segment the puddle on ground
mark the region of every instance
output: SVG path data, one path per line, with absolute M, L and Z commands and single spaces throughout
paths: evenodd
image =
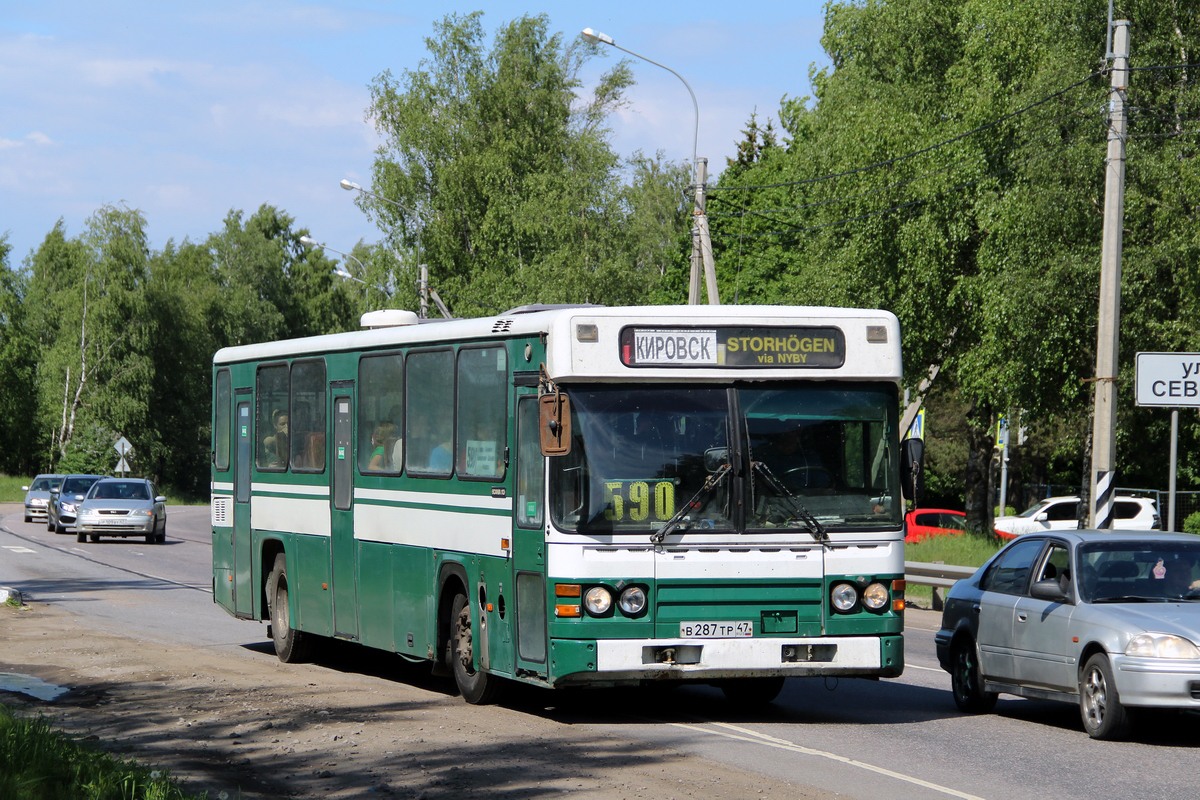
M 0 672 L 0 692 L 5 691 L 20 693 L 45 701 L 52 701 L 69 692 L 68 688 L 52 684 L 30 675 L 15 673 Z

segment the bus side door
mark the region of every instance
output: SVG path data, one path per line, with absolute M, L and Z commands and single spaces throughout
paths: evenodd
M 353 465 L 355 461 L 353 427 L 353 383 L 346 381 L 331 383 L 333 439 L 331 477 L 331 553 L 332 565 L 334 633 L 341 638 L 357 639 L 359 635 L 357 594 L 356 543 L 354 532 L 353 491 Z
M 252 443 L 251 401 L 247 390 L 239 390 L 235 410 L 236 447 L 235 458 L 232 549 L 234 584 L 233 591 L 234 613 L 239 617 L 254 618 L 255 587 L 251 527 L 251 493 Z

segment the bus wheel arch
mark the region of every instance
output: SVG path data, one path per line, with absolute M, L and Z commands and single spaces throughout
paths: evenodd
M 495 701 L 503 679 L 475 667 L 482 659 L 477 658 L 482 644 L 474 619 L 480 619 L 482 612 L 473 615 L 470 586 L 464 566 L 455 563 L 445 565 L 442 570 L 438 620 L 439 652 L 444 654 L 444 665 L 453 676 L 462 697 L 470 704 L 487 704 Z
M 286 554 L 281 540 L 275 539 L 269 539 L 262 542 L 258 605 L 258 618 L 270 620 L 270 608 L 275 587 L 272 582 L 276 560 L 280 556 Z
M 471 603 L 465 592 L 454 595 L 451 607 L 451 619 L 452 641 L 451 648 L 452 662 L 451 666 L 456 684 L 464 700 L 471 704 L 488 704 L 494 702 L 500 689 L 502 679 L 476 667 L 477 652 L 481 646 L 481 638 L 472 621 Z
M 433 675 L 448 676 L 453 675 L 453 632 L 454 626 L 453 607 L 454 599 L 458 594 L 466 595 L 469 583 L 465 568 L 460 563 L 450 562 L 442 565 L 438 580 L 436 623 L 436 657 L 434 661 Z
M 277 656 L 283 663 L 299 663 L 309 660 L 311 649 L 311 643 L 309 635 L 292 627 L 290 621 L 289 594 L 289 586 L 287 574 L 287 559 L 285 553 L 279 552 L 275 557 L 272 569 L 267 581 L 270 591 L 268 595 L 272 637 Z

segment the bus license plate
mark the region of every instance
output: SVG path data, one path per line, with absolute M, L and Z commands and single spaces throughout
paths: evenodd
M 753 624 L 749 621 L 723 622 L 705 621 L 697 622 L 680 622 L 680 636 L 686 638 L 720 638 L 753 637 Z

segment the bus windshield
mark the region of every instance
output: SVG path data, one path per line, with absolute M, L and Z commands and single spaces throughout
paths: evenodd
M 902 519 L 896 449 L 897 393 L 891 384 L 807 383 L 740 384 L 732 387 L 684 385 L 569 387 L 573 416 L 572 449 L 569 455 L 551 458 L 551 509 L 556 527 L 580 533 L 653 533 L 671 521 L 675 531 L 756 531 L 809 529 L 814 518 L 827 531 L 898 528 Z

